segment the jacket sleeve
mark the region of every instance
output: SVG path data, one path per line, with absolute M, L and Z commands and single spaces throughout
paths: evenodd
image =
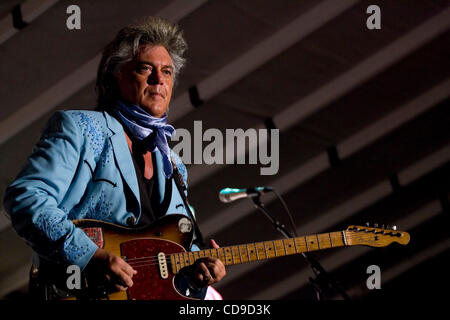
M 63 261 L 69 264 L 77 265 L 83 270 L 98 247 L 81 229 L 77 228 L 68 217 L 68 212 L 59 206 L 70 188 L 71 182 L 76 172 L 83 148 L 83 139 L 78 126 L 73 120 L 69 112 L 57 112 L 49 121 L 39 141 L 16 179 L 5 191 L 4 206 L 11 219 L 12 225 L 20 236 L 24 238 L 34 251 L 52 261 Z

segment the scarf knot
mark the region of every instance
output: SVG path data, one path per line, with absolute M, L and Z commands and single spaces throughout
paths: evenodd
M 172 163 L 170 157 L 170 149 L 168 145 L 167 137 L 171 138 L 175 131 L 174 127 L 168 124 L 167 123 L 167 114 L 160 118 L 153 117 L 144 110 L 136 105 L 132 104 L 127 104 L 119 100 L 112 109 L 138 142 L 144 145 L 145 149 L 153 152 L 157 150 L 161 152 L 163 160 L 163 168 L 166 178 L 170 178 L 173 171 Z

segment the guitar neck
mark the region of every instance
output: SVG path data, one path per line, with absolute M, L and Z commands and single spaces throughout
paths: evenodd
M 209 249 L 191 252 L 187 252 L 177 253 L 169 255 L 173 273 L 178 273 L 181 268 L 191 265 L 199 258 L 208 257 L 219 258 L 226 266 L 269 259 L 278 257 L 331 248 L 340 247 L 347 245 L 345 231 L 339 231 L 337 232 L 325 233 L 286 239 L 260 242 L 217 248 L 219 249 Z

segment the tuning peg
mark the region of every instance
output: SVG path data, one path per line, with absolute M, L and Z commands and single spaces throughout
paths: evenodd
M 365 223 L 367 227 L 370 227 L 370 222 L 367 222 Z
M 378 223 L 375 223 L 374 226 L 376 228 L 378 228 Z
M 392 228 L 392 230 L 397 230 L 397 226 L 395 224 Z

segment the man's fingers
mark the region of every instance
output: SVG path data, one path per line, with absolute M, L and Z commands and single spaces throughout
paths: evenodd
M 137 273 L 138 272 L 129 265 L 129 264 L 124 261 L 124 265 L 122 266 L 122 270 L 129 276 L 131 277 Z
M 120 282 L 117 284 L 127 287 L 131 287 L 133 286 L 133 282 L 131 278 L 127 273 L 123 272 L 119 273 L 119 275 L 120 278 L 118 282 Z
M 127 263 L 122 259 L 120 257 L 116 264 L 112 267 L 111 271 L 113 272 L 115 277 L 114 282 L 116 282 L 118 286 L 123 286 L 126 291 L 126 287 L 131 287 L 133 284 L 132 278 L 137 272 Z
M 198 270 L 196 273 L 195 277 L 198 282 L 201 286 L 204 286 L 210 284 L 214 282 L 214 279 L 205 263 L 203 262 L 198 262 L 197 264 Z
M 211 247 L 217 249 L 221 247 L 216 243 L 214 239 L 210 239 L 210 245 Z

